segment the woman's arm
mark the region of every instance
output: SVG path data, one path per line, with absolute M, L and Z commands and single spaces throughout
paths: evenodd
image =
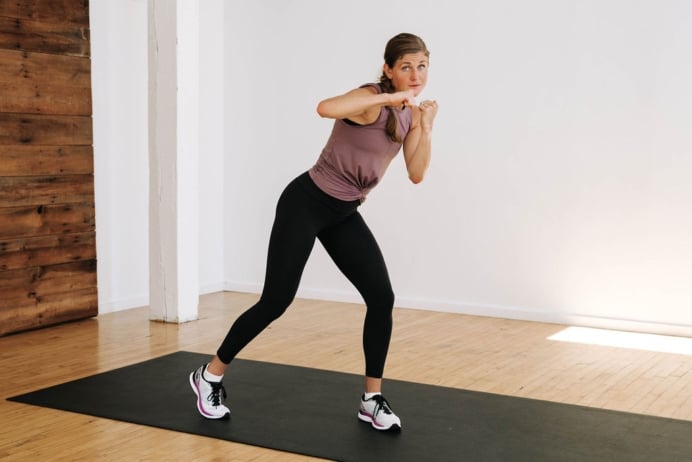
M 369 86 L 360 88 L 352 90 L 344 94 L 326 99 L 320 102 L 317 107 L 317 112 L 322 117 L 336 119 L 343 119 L 347 118 L 352 121 L 361 124 L 369 124 L 375 121 L 379 115 L 381 107 L 390 105 L 392 106 L 408 104 L 413 104 L 414 99 L 413 92 L 409 91 L 393 93 L 378 93 L 374 87 Z
M 437 113 L 438 105 L 436 101 L 430 101 L 426 100 L 420 104 L 417 108 L 412 108 L 414 111 L 414 124 L 404 140 L 403 146 L 404 156 L 409 178 L 414 184 L 420 183 L 423 179 L 429 164 L 431 155 L 431 141 L 433 122 Z

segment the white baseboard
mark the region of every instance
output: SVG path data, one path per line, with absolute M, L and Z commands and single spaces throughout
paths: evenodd
M 264 287 L 260 284 L 252 283 L 245 283 L 230 281 L 225 281 L 223 285 L 224 291 L 237 292 L 257 294 L 261 293 L 262 287 Z
M 106 301 L 99 300 L 98 314 L 100 315 L 139 307 L 148 306 L 149 302 L 148 294 L 146 295 L 142 295 L 138 297 Z
M 692 326 L 686 325 L 645 321 L 633 319 L 623 319 L 600 317 L 575 313 L 537 311 L 520 308 L 485 305 L 474 305 L 451 302 L 422 299 L 397 299 L 397 307 L 472 315 L 546 323 L 567 326 L 577 326 L 666 335 L 692 337 Z
M 222 281 L 217 281 L 219 282 L 205 283 L 201 284 L 199 291 L 200 295 L 208 294 L 217 292 L 221 292 L 225 290 L 225 283 Z
M 519 308 L 485 305 L 475 305 L 456 302 L 416 298 L 397 297 L 395 303 L 396 308 L 413 309 L 462 314 L 547 323 L 568 326 L 577 326 L 675 336 L 692 337 L 692 326 L 676 324 L 662 323 L 632 319 L 621 319 L 598 317 L 576 313 L 535 311 Z M 351 303 L 363 303 L 361 296 L 355 291 L 351 292 L 306 288 L 300 288 L 297 295 L 298 298 L 312 299 Z M 260 293 L 263 285 L 257 284 L 226 281 L 224 285 L 224 290 L 250 293 Z
M 105 314 L 119 311 L 123 311 L 128 309 L 137 308 L 149 305 L 149 296 L 148 294 L 135 297 L 104 301 L 99 299 L 99 305 L 98 314 Z M 216 282 L 212 283 L 207 283 L 200 285 L 199 293 L 201 295 L 218 292 L 226 291 L 224 282 Z

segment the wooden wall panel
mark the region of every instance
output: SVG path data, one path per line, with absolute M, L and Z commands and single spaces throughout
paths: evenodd
M 91 88 L 91 60 L 87 57 L 73 57 L 24 51 L 4 50 L 0 49 L 0 82 L 19 83 L 25 81 L 31 83 L 50 83 L 82 88 Z
M 9 0 L 0 2 L 0 149 L 0 335 L 97 315 L 98 308 L 94 197 L 91 74 L 88 0 Z
M 93 204 L 83 203 L 85 204 L 67 204 L 12 207 L 0 208 L 0 223 L 6 223 L 3 227 L 3 238 L 8 239 L 26 236 L 41 236 L 49 234 L 62 234 L 91 232 L 95 231 L 94 208 Z M 0 248 L 5 240 L 0 240 Z
M 19 85 L 0 82 L 0 93 L 3 97 L 0 101 L 0 111 L 10 112 L 34 113 L 39 114 L 48 111 L 54 111 L 61 114 L 82 114 L 91 110 L 91 91 L 87 88 L 67 88 L 50 84 L 34 85 Z
M 70 24 L 43 23 L 38 21 L 0 17 L 0 48 L 77 56 L 90 56 L 89 39 L 89 30 L 80 27 L 76 28 Z
M 93 177 L 89 175 L 65 175 L 60 176 L 14 177 L 0 178 L 0 207 L 7 206 L 36 205 L 62 203 L 79 203 L 93 201 L 94 190 L 93 185 Z
M 7 176 L 21 176 L 67 174 L 93 174 L 93 146 L 66 146 L 0 145 L 0 177 Z
M 0 50 L 0 94 L 4 95 L 0 100 L 0 112 L 43 114 L 86 115 L 91 113 L 90 58 L 74 57 L 4 50 Z
M 13 270 L 29 267 L 52 265 L 81 260 L 88 260 L 95 259 L 95 233 L 74 233 L 76 234 L 52 235 L 6 240 L 0 241 L 0 271 Z
M 88 28 L 89 24 L 89 9 L 88 0 L 3 0 L 0 4 L 0 17 L 8 17 L 22 19 L 29 19 L 44 23 L 71 23 L 75 25 L 80 25 Z
M 93 310 L 93 302 L 97 295 L 96 287 L 92 288 L 72 291 L 69 298 L 65 298 L 64 294 L 53 294 L 37 299 L 35 303 L 1 310 L 3 334 L 11 333 L 48 326 L 63 322 L 76 320 L 85 318 L 84 314 Z
M 66 286 L 73 290 L 85 290 L 94 288 L 96 284 L 95 262 L 91 260 L 72 263 L 54 265 L 43 267 L 34 267 L 0 272 L 0 289 L 4 295 L 0 300 L 0 310 L 29 306 L 35 306 L 47 296 L 62 294 Z
M 93 145 L 92 121 L 90 117 L 60 116 L 50 116 L 7 113 L 0 113 L 0 144 L 27 144 L 64 146 L 69 145 Z

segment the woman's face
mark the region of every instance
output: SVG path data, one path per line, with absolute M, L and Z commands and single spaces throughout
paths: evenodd
M 385 74 L 391 81 L 396 91 L 400 91 L 413 90 L 415 97 L 424 89 L 427 82 L 427 74 L 429 65 L 428 58 L 423 51 L 418 53 L 406 54 L 399 58 L 391 68 L 385 63 L 383 69 Z

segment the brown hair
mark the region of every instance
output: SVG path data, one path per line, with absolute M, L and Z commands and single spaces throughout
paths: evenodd
M 430 54 L 424 41 L 419 37 L 410 33 L 400 33 L 389 40 L 386 45 L 384 55 L 384 62 L 391 68 L 393 68 L 397 60 L 406 54 L 410 54 L 422 52 L 428 57 Z M 386 106 L 388 113 L 388 117 L 386 127 L 386 132 L 389 138 L 396 143 L 401 142 L 401 138 L 398 133 L 397 119 L 391 106 Z M 395 91 L 391 81 L 383 71 L 380 77 L 379 82 L 381 88 L 384 93 L 394 93 Z

